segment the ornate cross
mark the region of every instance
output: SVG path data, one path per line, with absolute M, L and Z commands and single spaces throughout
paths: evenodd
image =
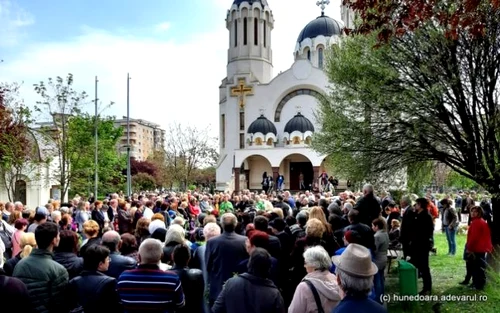
M 301 113 L 301 106 L 300 105 L 296 105 L 295 107 L 298 115 L 299 114 Z
M 244 108 L 245 104 L 245 96 L 250 95 L 248 96 L 253 95 L 253 87 L 251 86 L 246 86 L 245 84 L 245 80 L 244 78 L 240 78 L 239 80 L 238 78 L 238 85 L 234 87 L 231 88 L 231 96 L 234 97 L 239 97 L 239 104 L 240 108 Z
M 317 1 L 316 5 L 320 7 L 322 11 L 322 15 L 324 15 L 324 11 L 326 7 L 326 5 L 329 5 L 330 4 L 330 0 L 319 0 L 321 1 Z

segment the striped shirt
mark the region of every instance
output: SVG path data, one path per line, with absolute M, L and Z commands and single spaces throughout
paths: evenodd
M 122 273 L 118 279 L 117 284 L 117 290 L 125 313 L 142 312 L 169 313 L 176 309 L 184 306 L 184 295 L 179 277 L 173 272 L 160 270 L 158 265 L 140 264 L 137 269 L 129 270 Z

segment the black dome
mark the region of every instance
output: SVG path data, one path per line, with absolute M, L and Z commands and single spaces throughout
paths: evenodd
M 250 5 L 254 3 L 255 2 L 260 2 L 263 6 L 268 5 L 267 0 L 234 0 L 233 4 L 235 4 L 239 6 L 240 4 L 244 2 L 248 2 Z
M 300 131 L 298 132 L 304 133 L 308 131 L 314 132 L 314 127 L 310 120 L 308 119 L 300 113 L 299 113 L 293 117 L 285 126 L 284 132 L 290 134 L 295 131 Z
M 251 123 L 249 127 L 247 132 L 250 134 L 261 133 L 265 135 L 269 133 L 273 133 L 273 134 L 277 135 L 277 131 L 275 125 L 263 115 L 261 115 L 261 116 Z
M 318 36 L 322 35 L 326 37 L 330 37 L 334 35 L 342 35 L 342 26 L 336 20 L 324 15 L 322 15 L 317 18 L 306 25 L 299 35 L 297 42 L 300 43 L 307 38 L 314 38 Z

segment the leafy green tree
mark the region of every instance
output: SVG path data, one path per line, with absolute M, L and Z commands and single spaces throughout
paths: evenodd
M 321 102 L 318 114 L 322 129 L 313 142 L 320 153 L 331 154 L 340 152 L 363 155 L 370 160 L 371 167 L 374 172 L 381 172 L 387 169 L 401 169 L 427 161 L 440 162 L 461 175 L 474 181 L 491 193 L 494 214 L 500 214 L 500 117 L 500 107 L 498 101 L 498 93 L 500 66 L 500 10 L 487 7 L 479 7 L 484 26 L 482 32 L 473 36 L 467 29 L 457 29 L 457 36 L 448 36 L 446 27 L 430 20 L 418 28 L 399 36 L 391 37 L 387 44 L 374 48 L 379 43 L 376 30 L 365 36 L 355 35 L 344 40 L 341 45 L 333 48 L 327 61 L 327 74 L 332 83 L 330 100 Z M 493 231 L 495 241 L 500 242 L 500 219 L 496 219 Z M 453 7 L 454 3 L 439 1 L 439 5 Z
M 166 187 L 170 186 L 173 182 L 173 178 L 168 168 L 167 157 L 167 153 L 163 150 L 155 150 L 152 154 L 148 156 L 147 161 L 153 164 L 156 170 L 154 175 L 156 184 L 159 187 Z
M 363 158 L 365 157 L 361 154 L 344 153 L 343 151 L 339 151 L 328 156 L 326 162 L 329 172 L 334 173 L 337 178 L 348 180 L 354 185 L 358 182 L 362 182 L 369 179 L 374 174 L 371 170 L 371 168 L 368 161 Z
M 454 187 L 458 189 L 462 189 L 467 190 L 476 189 L 480 186 L 477 183 L 470 179 L 456 172 L 452 171 L 448 176 L 446 182 L 447 186 Z
M 196 169 L 193 176 L 193 180 L 191 182 L 195 184 L 199 187 L 211 188 L 214 183 L 215 183 L 216 177 L 216 168 L 214 167 L 205 167 L 207 168 Z
M 156 187 L 156 182 L 154 176 L 151 175 L 144 172 L 139 172 L 132 177 L 132 185 L 134 190 L 139 191 L 146 191 L 146 190 L 150 191 L 155 189 Z
M 431 184 L 432 183 L 434 164 L 428 161 L 429 162 L 425 162 L 410 164 L 407 168 L 407 179 L 408 191 L 414 194 L 418 195 L 423 196 L 423 188 Z
M 74 80 L 72 74 L 68 74 L 66 78 L 58 77 L 54 79 L 50 78 L 45 82 L 34 84 L 34 89 L 41 99 L 35 106 L 35 110 L 51 120 L 40 127 L 39 132 L 44 135 L 44 139 L 51 145 L 55 147 L 55 152 L 59 167 L 53 172 L 54 178 L 58 181 L 61 192 L 61 199 L 65 199 L 73 177 L 73 171 L 71 166 L 72 156 L 78 154 L 82 149 L 80 144 L 71 140 L 69 132 L 69 121 L 71 117 L 81 114 L 84 103 L 87 97 L 86 92 L 78 92 L 73 89 Z M 88 134 L 89 138 L 92 135 Z
M 69 155 L 71 167 L 71 193 L 85 194 L 92 190 L 94 185 L 95 165 L 95 116 L 83 112 L 82 114 L 74 116 L 69 119 L 68 138 L 69 136 L 68 146 L 72 147 L 72 153 Z M 116 187 L 122 185 L 124 178 L 120 170 L 126 165 L 126 161 L 125 157 L 121 156 L 116 148 L 116 146 L 122 135 L 123 130 L 114 126 L 114 118 L 108 117 L 102 118 L 98 116 L 97 120 L 98 138 L 98 162 L 97 167 L 99 184 L 98 189 L 101 194 L 116 192 Z

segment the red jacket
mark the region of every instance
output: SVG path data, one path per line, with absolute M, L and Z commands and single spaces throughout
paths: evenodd
M 480 218 L 474 218 L 469 226 L 467 238 L 466 250 L 473 253 L 490 253 L 493 248 L 491 240 L 491 236 L 489 227 L 487 223 L 484 219 Z
M 433 202 L 430 202 L 428 208 L 429 212 L 433 218 L 434 219 L 438 218 L 439 216 L 439 211 L 437 207 L 435 206 Z

